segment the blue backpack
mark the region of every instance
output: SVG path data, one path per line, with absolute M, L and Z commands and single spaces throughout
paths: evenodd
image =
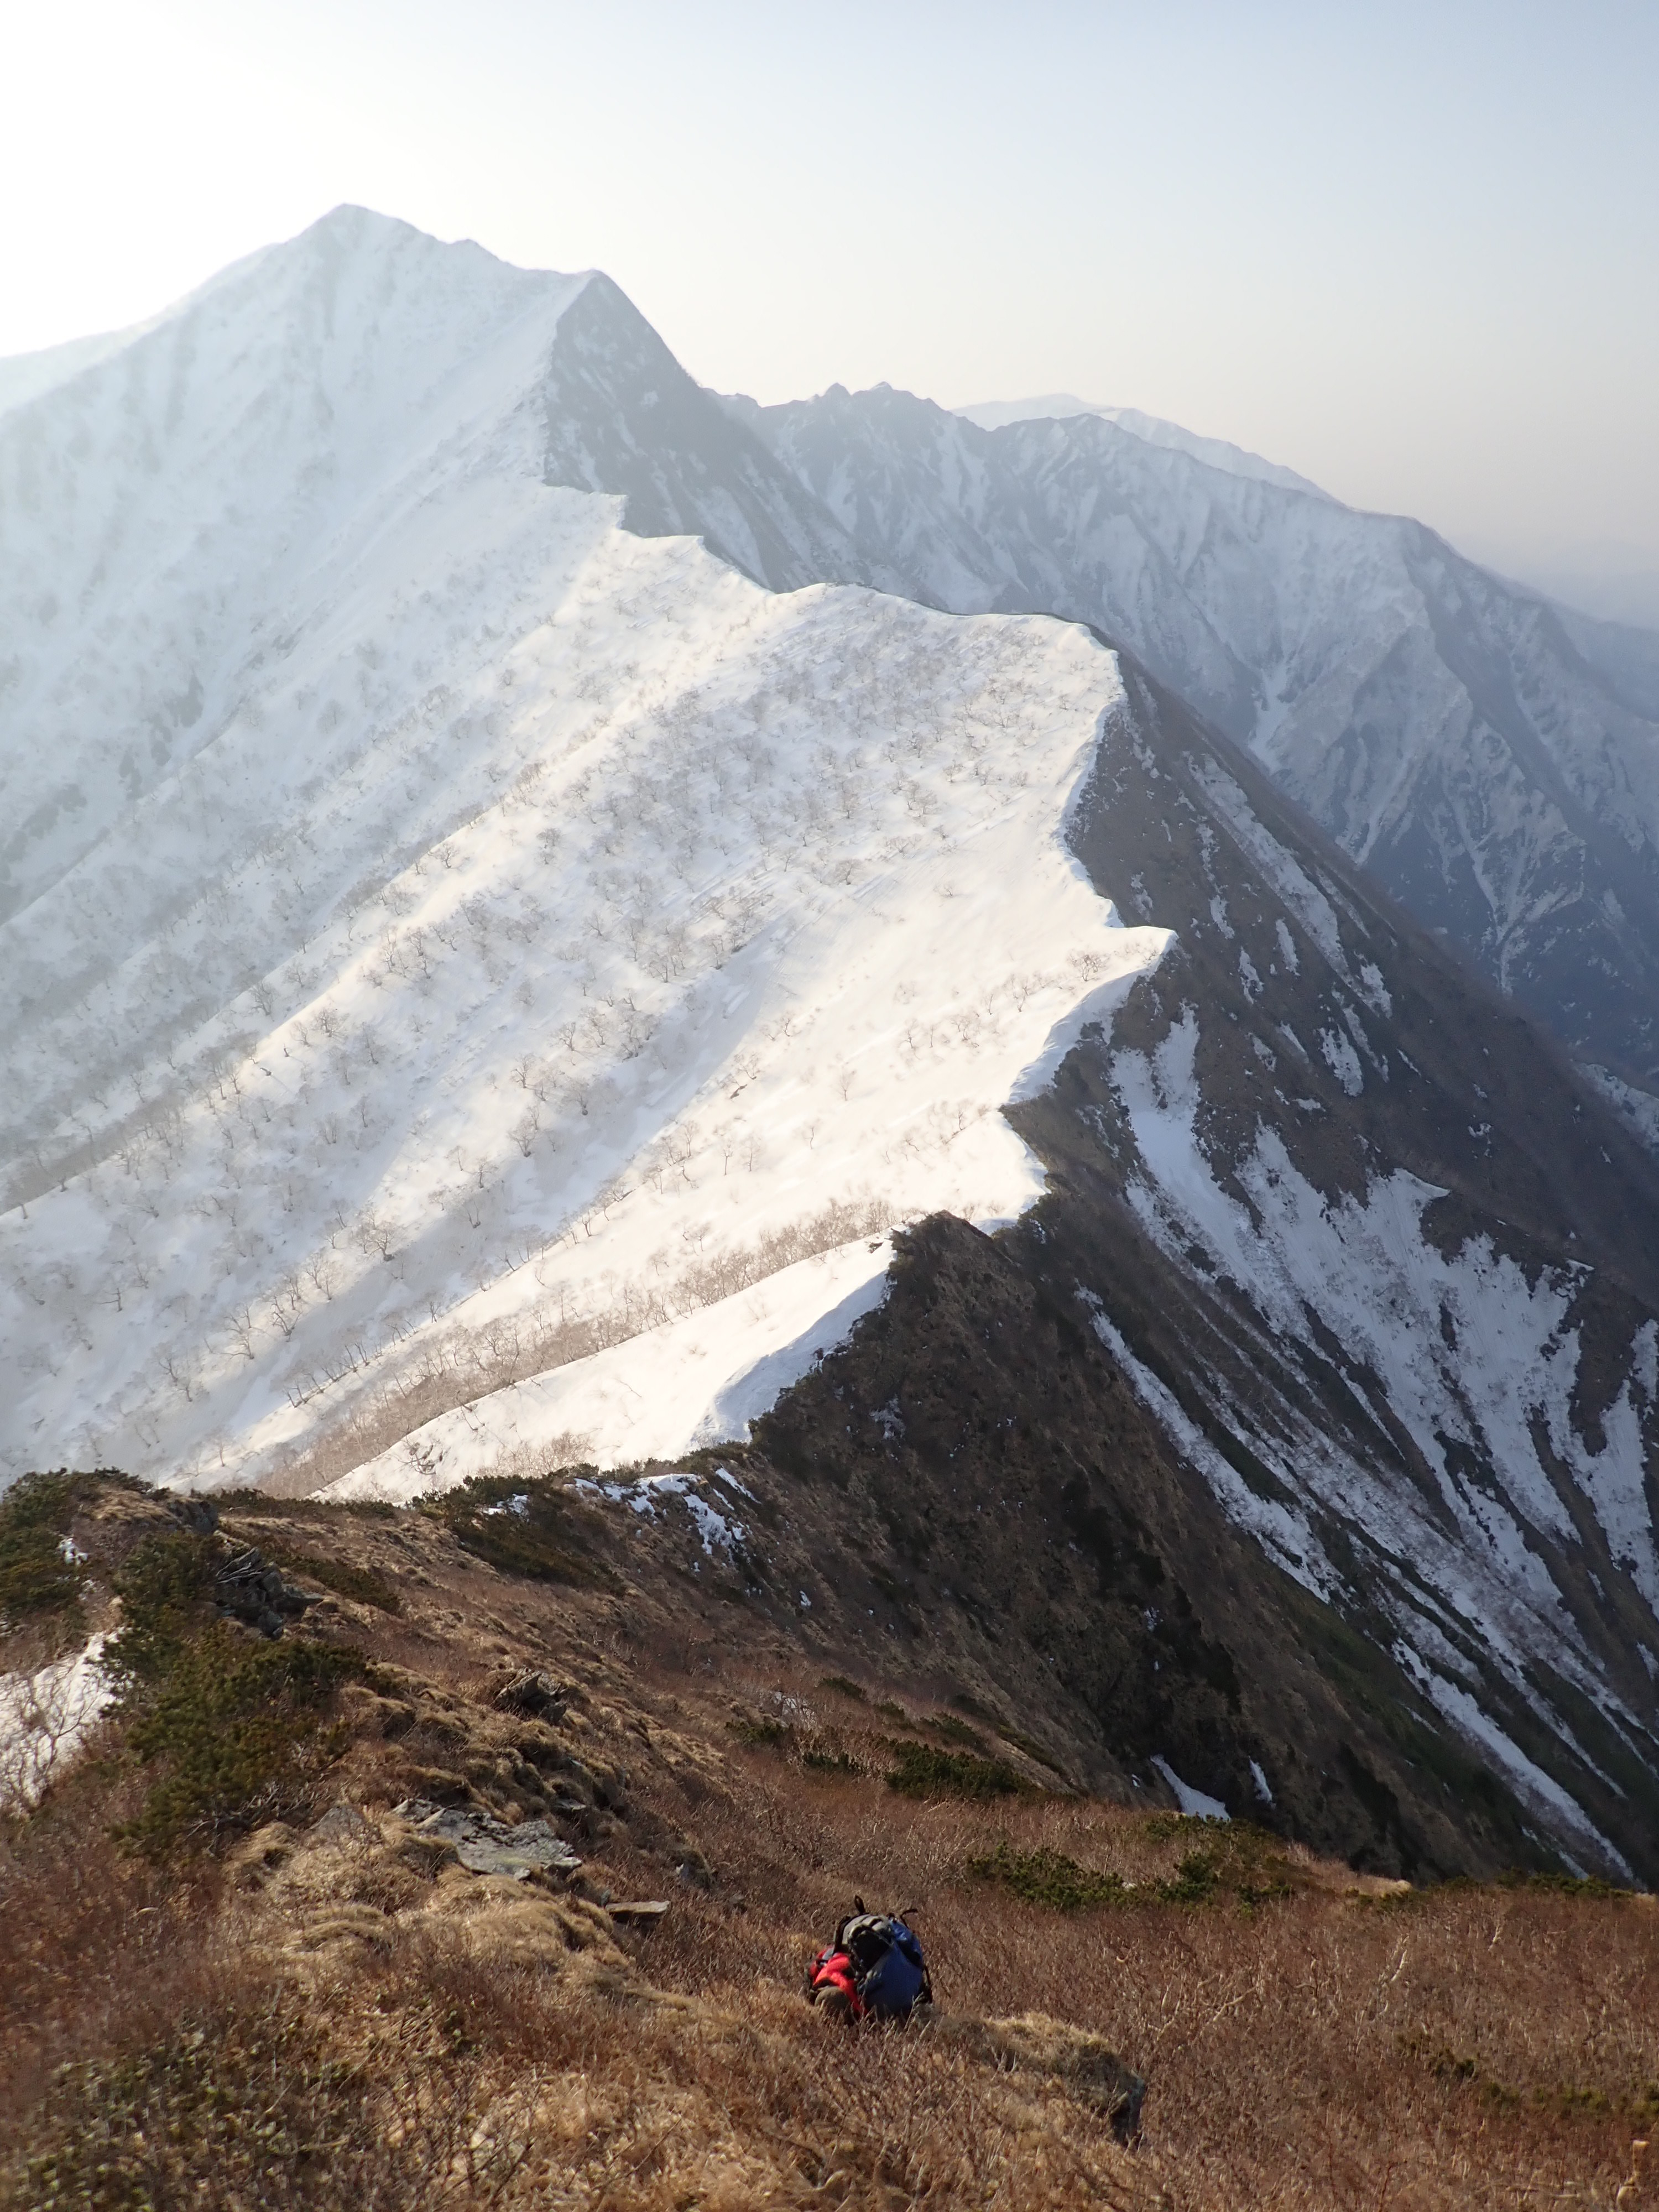
M 838 1928 L 835 1949 L 845 1953 L 851 1962 L 860 2012 L 864 2016 L 890 2020 L 908 2018 L 918 2005 L 933 2001 L 930 1979 L 919 1939 L 901 1917 L 860 1911 Z

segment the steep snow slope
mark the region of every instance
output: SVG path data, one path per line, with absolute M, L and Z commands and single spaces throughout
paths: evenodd
M 561 314 L 586 280 L 526 275 L 470 246 L 445 251 L 407 227 L 343 210 L 288 248 L 270 249 L 233 268 L 130 344 L 0 419 L 0 658 L 7 741 L 0 750 L 0 915 L 17 911 L 97 842 L 127 809 L 213 743 L 239 710 L 246 684 L 290 650 L 295 622 L 320 614 L 340 569 L 404 524 L 446 457 L 498 434 L 503 413 L 531 408 L 531 388 Z
M 131 342 L 137 332 L 125 331 L 88 337 L 33 353 L 0 358 L 0 414 L 37 398 L 66 382 Z
M 1415 522 L 1351 512 L 1320 494 L 1243 474 L 1091 414 L 988 429 L 884 386 L 854 396 L 842 391 L 743 416 L 841 522 L 866 562 L 885 562 L 919 598 L 957 609 L 1042 609 L 1096 623 L 1255 754 L 1278 781 L 1428 927 L 1445 931 L 1583 1057 L 1659 1082 L 1659 735 L 1651 704 L 1542 600 L 1491 577 Z
M 1060 820 L 1118 685 L 1114 660 L 1086 635 L 1047 621 L 957 622 L 858 591 L 771 597 L 684 538 L 645 540 L 617 527 L 617 503 L 544 483 L 550 344 L 583 280 L 528 276 L 349 210 L 222 280 L 123 353 L 11 416 L 0 434 L 13 602 L 34 595 L 4 748 L 15 902 L 0 946 L 12 1205 L 0 1221 L 1 1330 L 21 1382 L 6 1407 L 5 1464 L 116 1460 L 142 1472 L 337 1476 L 452 1407 L 523 1376 L 604 1352 L 613 1388 L 578 1389 L 582 1447 L 604 1458 L 688 1441 L 717 1396 L 803 1334 L 881 1276 L 884 1227 L 939 1206 L 982 1219 L 1014 1214 L 1041 1187 L 1028 1154 L 994 1110 L 1107 989 L 1157 959 L 1164 933 L 1118 928 L 1061 843 Z M 385 1484 L 407 1492 L 455 1463 L 434 1443 L 399 1457 Z M 557 1408 L 499 1432 L 533 1442 L 579 1427 Z M 658 1341 L 684 1316 L 700 1316 L 692 1353 Z
M 866 582 L 942 609 L 1050 611 L 1097 625 L 1257 755 L 1274 777 L 1428 927 L 1447 933 L 1584 1059 L 1650 1088 L 1659 1082 L 1659 739 L 1652 640 L 1573 617 L 1478 568 L 1409 520 L 1355 514 L 1276 465 L 1126 409 L 1027 421 L 1027 408 L 1072 406 L 1068 394 L 1011 406 L 1019 418 L 992 431 L 886 386 L 769 409 L 702 391 L 615 286 L 596 278 L 574 303 L 550 355 L 547 479 L 625 496 L 628 526 L 645 533 L 690 532 L 772 589 L 819 580 Z

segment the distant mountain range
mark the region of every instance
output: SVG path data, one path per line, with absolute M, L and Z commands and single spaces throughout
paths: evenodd
M 952 410 L 960 417 L 987 431 L 1016 423 L 1070 419 L 1086 416 L 1110 422 L 1151 445 L 1183 453 L 1224 472 L 1324 498 L 1328 496 L 1305 477 L 1225 441 L 1197 435 L 1174 423 L 1133 408 L 1102 405 L 1080 400 L 1074 394 L 1048 394 L 1022 401 L 981 403 Z
M 1651 1882 L 1659 1875 L 1659 1164 L 1644 1145 L 1659 1067 L 1656 647 L 1505 586 L 1413 522 L 1358 514 L 1254 459 L 1120 411 L 977 423 L 886 387 L 766 410 L 699 388 L 609 279 L 531 274 L 346 209 L 129 336 L 0 376 L 0 1028 L 6 1040 L 0 1322 L 10 1367 L 0 1464 L 113 1463 L 161 1480 L 405 1498 L 486 1468 L 647 1465 L 752 1435 L 781 1556 L 794 1526 L 854 1561 L 872 1634 L 929 1640 L 1063 1717 L 1097 1779 L 1178 1772 L 1185 1786 L 1386 1869 L 1563 1864 Z

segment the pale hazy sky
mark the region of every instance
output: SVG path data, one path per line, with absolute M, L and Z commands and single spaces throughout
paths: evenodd
M 1659 6 L 1655 0 L 1293 0 L 978 3 L 603 0 L 64 0 L 4 3 L 0 93 L 0 355 L 139 319 L 234 258 L 353 199 L 532 266 L 606 268 L 702 381 L 771 400 L 885 380 L 951 404 L 1062 390 L 1142 408 L 1284 460 L 1353 503 L 1417 513 L 1477 554 L 1528 573 L 1594 564 L 1659 572 Z

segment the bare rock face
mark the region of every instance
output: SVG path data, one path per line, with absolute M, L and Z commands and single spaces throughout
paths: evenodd
M 382 1951 L 426 1931 L 459 1942 L 466 1952 L 493 1965 L 559 1974 L 574 1964 L 633 1985 L 603 1908 L 562 1886 L 582 1863 L 542 1820 L 516 1824 L 414 1802 L 379 1815 L 337 1802 L 304 1831 L 271 1822 L 241 1840 L 225 1856 L 229 1885 L 279 1949 L 293 1960 L 324 1963 Z
M 528 1670 L 514 1675 L 496 1692 L 493 1701 L 499 1711 L 527 1718 L 542 1719 L 556 1724 L 567 1712 L 573 1693 L 568 1686 L 557 1685 L 539 1670 Z
M 418 1837 L 453 1846 L 457 1863 L 475 1873 L 502 1875 L 521 1881 L 535 1872 L 568 1876 L 580 1870 L 582 1860 L 544 1819 L 537 1818 L 510 1825 L 484 1813 L 452 1807 L 441 1808 L 419 1799 L 405 1801 L 393 1809 L 396 1816 L 410 1823 Z

